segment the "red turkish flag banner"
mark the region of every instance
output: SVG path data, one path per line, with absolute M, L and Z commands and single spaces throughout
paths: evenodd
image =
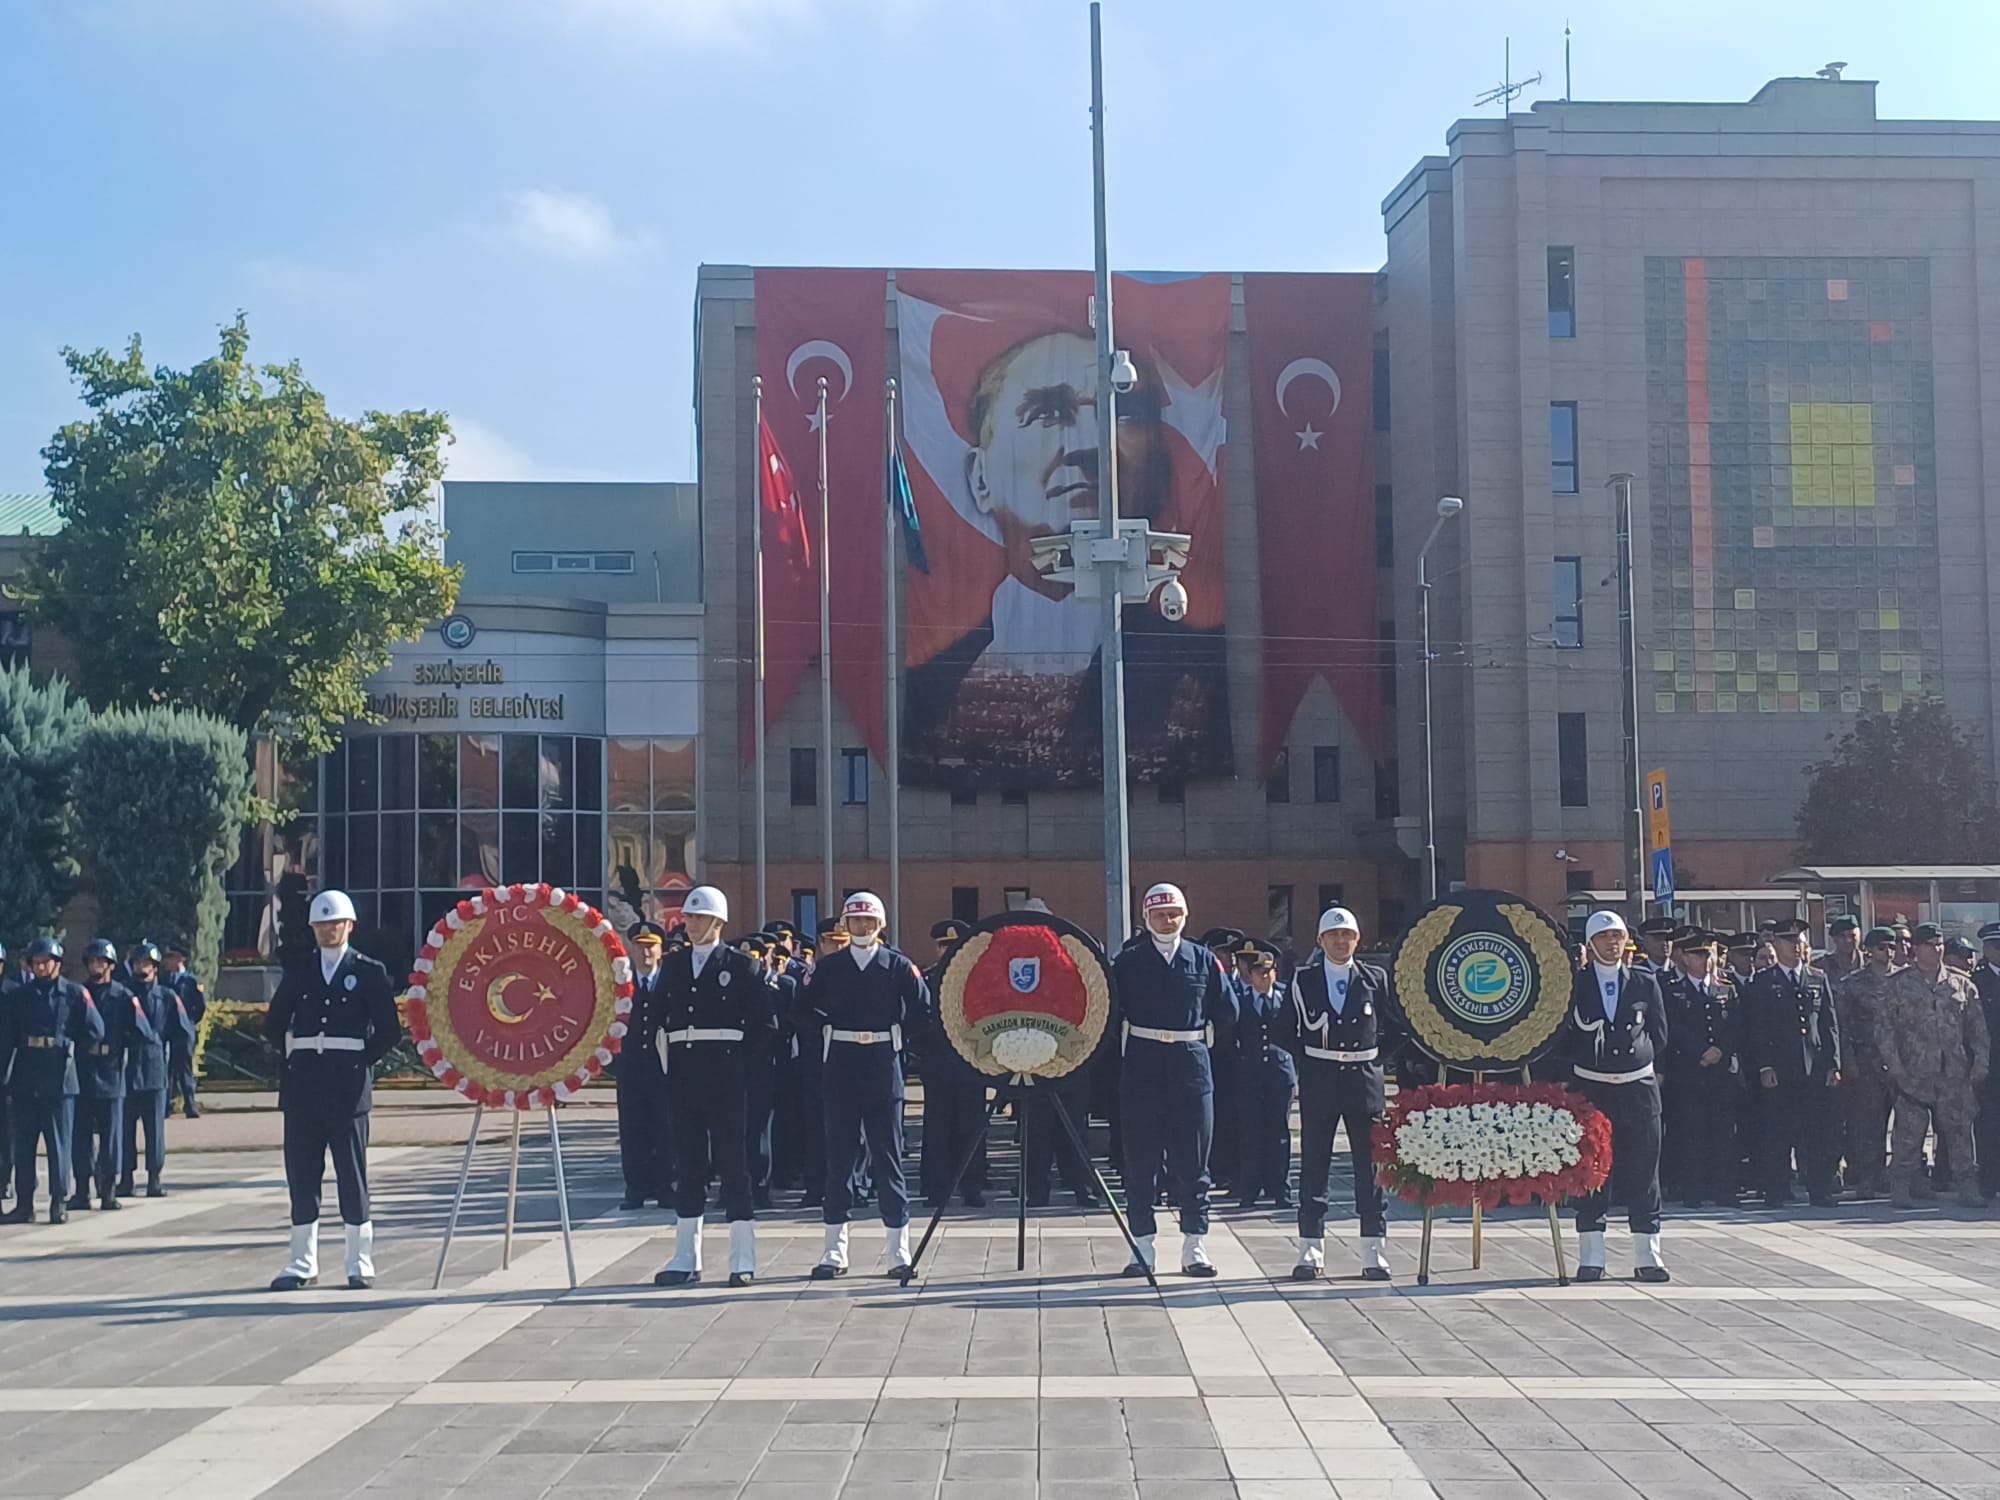
M 1380 641 L 1373 486 L 1373 278 L 1372 274 L 1244 274 L 1264 646 L 1260 763 L 1267 775 L 1313 678 L 1323 677 L 1374 760 L 1384 755 L 1380 675 L 1385 647 Z
M 772 455 L 791 472 L 804 528 L 797 542 L 788 540 L 767 505 L 764 535 L 767 713 L 778 718 L 818 654 L 820 569 L 830 574 L 831 669 L 835 691 L 879 762 L 886 742 L 883 613 L 887 271 L 761 267 L 754 272 L 757 371 L 762 377 L 768 440 L 760 434 L 760 490 L 756 503 L 767 504 Z M 830 537 L 821 535 L 817 414 L 819 379 L 828 380 L 827 460 Z M 800 541 L 811 566 L 796 568 Z
M 796 480 L 779 447 L 767 419 L 760 419 L 759 442 L 760 488 L 767 590 L 775 586 L 788 592 L 800 582 L 814 583 L 812 552 Z

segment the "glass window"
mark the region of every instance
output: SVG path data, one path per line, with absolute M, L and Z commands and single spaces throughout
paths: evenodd
M 543 735 L 540 742 L 541 763 L 540 768 L 541 806 L 545 809 L 567 809 L 573 806 L 573 790 L 575 779 L 575 742 L 571 737 Z
M 1391 426 L 1390 378 L 1391 370 L 1390 354 L 1388 348 L 1375 348 L 1373 355 L 1372 375 L 1373 379 L 1373 428 L 1379 432 L 1389 431 Z
M 1394 563 L 1394 515 L 1392 486 L 1385 484 L 1375 485 L 1376 560 L 1378 567 L 1392 567 Z
M 512 561 L 513 571 L 517 573 L 533 573 L 554 571 L 554 555 L 547 552 L 514 552 Z
M 450 813 L 425 813 L 417 815 L 417 866 L 418 884 L 425 887 L 440 888 L 452 885 L 458 875 L 455 866 L 456 817 Z
M 1030 887 L 1003 887 L 1003 908 L 1010 911 L 1022 909 L 1030 898 Z
M 634 554 L 629 551 L 593 554 L 593 570 L 602 573 L 631 574 L 634 570 Z
M 1323 914 L 1328 908 L 1345 904 L 1343 883 L 1321 883 L 1318 888 L 1319 905 L 1319 914 Z
M 496 735 L 467 735 L 460 739 L 460 807 L 467 809 L 497 809 L 500 805 L 500 737 Z
M 793 924 L 801 933 L 816 934 L 819 920 L 819 896 L 816 889 L 794 889 L 791 894 Z
M 588 737 L 578 737 L 576 741 L 574 805 L 581 811 L 594 811 L 603 809 L 603 741 Z
M 346 744 L 344 740 L 324 756 L 321 777 L 321 784 L 324 790 L 325 801 L 323 810 L 328 813 L 344 813 L 346 806 Z
M 506 883 L 535 883 L 539 877 L 539 816 L 531 812 L 506 812 L 501 815 L 503 842 L 501 864 L 501 879 Z
M 347 859 L 346 820 L 339 816 L 329 816 L 324 819 L 320 850 L 321 885 L 328 888 L 345 889 L 349 884 Z
M 426 734 L 418 737 L 417 748 L 419 795 L 419 807 L 455 810 L 458 804 L 457 772 L 458 768 L 458 736 L 450 734 Z
M 1278 750 L 1273 766 L 1265 784 L 1265 801 L 1270 804 L 1282 804 L 1291 802 L 1290 773 L 1290 747 L 1282 747 Z
M 585 814 L 575 818 L 574 879 L 597 882 L 605 868 L 603 861 L 603 825 L 600 816 Z
M 652 864 L 649 849 L 650 819 L 643 814 L 613 814 L 607 821 L 608 846 L 604 858 L 607 888 L 636 912 L 642 908 L 645 894 L 652 884 Z
M 1551 338 L 1573 338 L 1575 334 L 1575 252 L 1572 246 L 1550 246 L 1547 252 L 1548 333 Z
M 657 739 L 652 742 L 652 807 L 657 812 L 680 812 L 693 810 L 695 803 L 696 765 L 694 741 L 689 738 Z
M 420 944 L 421 936 L 416 929 L 417 911 L 416 894 L 412 891 L 384 892 L 381 898 L 379 931 L 381 947 L 371 950 L 371 955 L 387 965 L 393 978 L 407 972 Z
M 1552 632 L 1554 646 L 1561 648 L 1579 648 L 1583 643 L 1581 612 L 1582 608 L 1582 585 L 1581 560 L 1577 557 L 1555 557 L 1552 569 L 1552 589 L 1554 612 Z
M 1582 713 L 1559 713 L 1558 719 L 1559 785 L 1561 805 L 1567 807 L 1584 807 L 1589 805 L 1587 736 L 1586 715 Z
M 969 923 L 977 923 L 980 918 L 980 892 L 978 887 L 953 886 L 951 896 L 952 916 L 957 920 Z
M 373 815 L 351 815 L 348 819 L 347 879 L 344 887 L 350 892 L 378 889 L 378 819 Z
M 407 889 L 416 886 L 415 814 L 411 812 L 396 812 L 382 814 L 380 836 L 380 887 L 384 889 Z
M 817 755 L 813 747 L 795 747 L 790 750 L 789 760 L 790 776 L 790 804 L 795 807 L 817 806 Z
M 1577 402 L 1552 402 L 1551 407 L 1551 480 L 1553 493 L 1574 494 L 1579 492 L 1578 453 L 1578 425 Z
M 347 743 L 348 783 L 347 807 L 351 811 L 372 811 L 377 808 L 379 796 L 379 736 L 365 735 L 351 738 Z
M 869 797 L 868 756 L 864 748 L 844 748 L 841 753 L 842 799 L 844 805 L 866 805 Z
M 1294 887 L 1288 884 L 1267 886 L 1267 940 L 1288 949 L 1292 940 Z
M 416 737 L 412 735 L 386 735 L 380 737 L 381 757 L 381 805 L 384 810 L 408 809 L 415 807 L 415 764 L 414 757 Z
M 463 814 L 460 819 L 459 844 L 459 874 L 456 884 L 461 889 L 477 889 L 501 884 L 500 814 L 491 812 Z
M 1340 748 L 1336 746 L 1315 746 L 1313 767 L 1314 783 L 1314 801 L 1322 803 L 1338 803 L 1340 799 Z
M 543 813 L 540 818 L 542 834 L 541 870 L 540 879 L 550 884 L 568 889 L 576 883 L 575 846 L 575 816 L 567 813 Z
M 656 876 L 653 884 L 658 888 L 684 890 L 692 886 L 697 862 L 694 815 L 690 814 L 655 815 L 652 823 Z
M 502 808 L 507 809 L 534 809 L 540 806 L 540 774 L 536 736 L 532 734 L 506 734 L 501 737 L 502 751 Z
M 607 742 L 608 808 L 615 812 L 644 811 L 651 806 L 650 779 L 650 742 L 642 739 L 613 739 Z
M 1400 816 L 1400 792 L 1399 763 L 1394 757 L 1378 764 L 1376 769 L 1375 788 L 1376 817 L 1381 820 Z
M 421 935 L 427 934 L 462 897 L 461 891 L 454 889 L 439 889 L 420 892 L 418 907 L 418 920 L 421 925 Z

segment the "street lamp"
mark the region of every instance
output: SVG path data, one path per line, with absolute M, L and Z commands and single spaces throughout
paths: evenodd
M 1462 511 L 1465 502 L 1457 496 L 1443 496 L 1436 503 L 1436 520 L 1418 551 L 1417 566 L 1421 636 L 1424 804 L 1424 889 L 1427 902 L 1436 900 L 1438 893 L 1435 828 L 1431 670 L 1432 660 L 1429 596 L 1431 585 L 1427 564 L 1427 555 L 1447 522 Z

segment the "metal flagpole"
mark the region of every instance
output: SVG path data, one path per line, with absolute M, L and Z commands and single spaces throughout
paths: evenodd
M 817 418 L 818 428 L 818 470 L 821 530 L 820 597 L 821 777 L 824 913 L 838 910 L 839 897 L 834 887 L 834 789 L 830 603 L 830 513 L 827 446 L 828 380 L 822 376 L 818 382 Z
M 885 777 L 887 800 L 889 876 L 888 907 L 892 920 L 901 920 L 900 789 L 899 785 L 901 656 L 898 614 L 898 535 L 902 526 L 900 488 L 894 485 L 893 463 L 897 447 L 897 382 L 892 378 L 887 381 L 887 402 L 889 467 L 885 472 L 885 686 L 886 722 Z
M 753 604 L 754 715 L 755 767 L 754 780 L 756 891 L 756 921 L 770 920 L 768 893 L 768 805 L 766 741 L 766 641 L 763 552 L 762 547 L 764 487 L 768 481 L 763 454 L 762 380 L 760 375 L 753 377 L 756 481 L 752 496 Z

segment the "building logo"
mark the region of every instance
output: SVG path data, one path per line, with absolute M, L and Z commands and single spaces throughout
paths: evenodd
M 476 637 L 477 629 L 473 621 L 466 615 L 456 613 L 445 618 L 439 625 L 439 634 L 445 645 L 451 649 L 462 650 L 470 646 Z
M 1448 945 L 1438 961 L 1439 991 L 1446 1008 L 1464 1019 L 1479 1025 L 1500 1025 L 1512 1020 L 1528 1002 L 1532 987 L 1532 970 L 1528 956 L 1515 941 L 1489 933 L 1475 933 L 1460 937 Z

